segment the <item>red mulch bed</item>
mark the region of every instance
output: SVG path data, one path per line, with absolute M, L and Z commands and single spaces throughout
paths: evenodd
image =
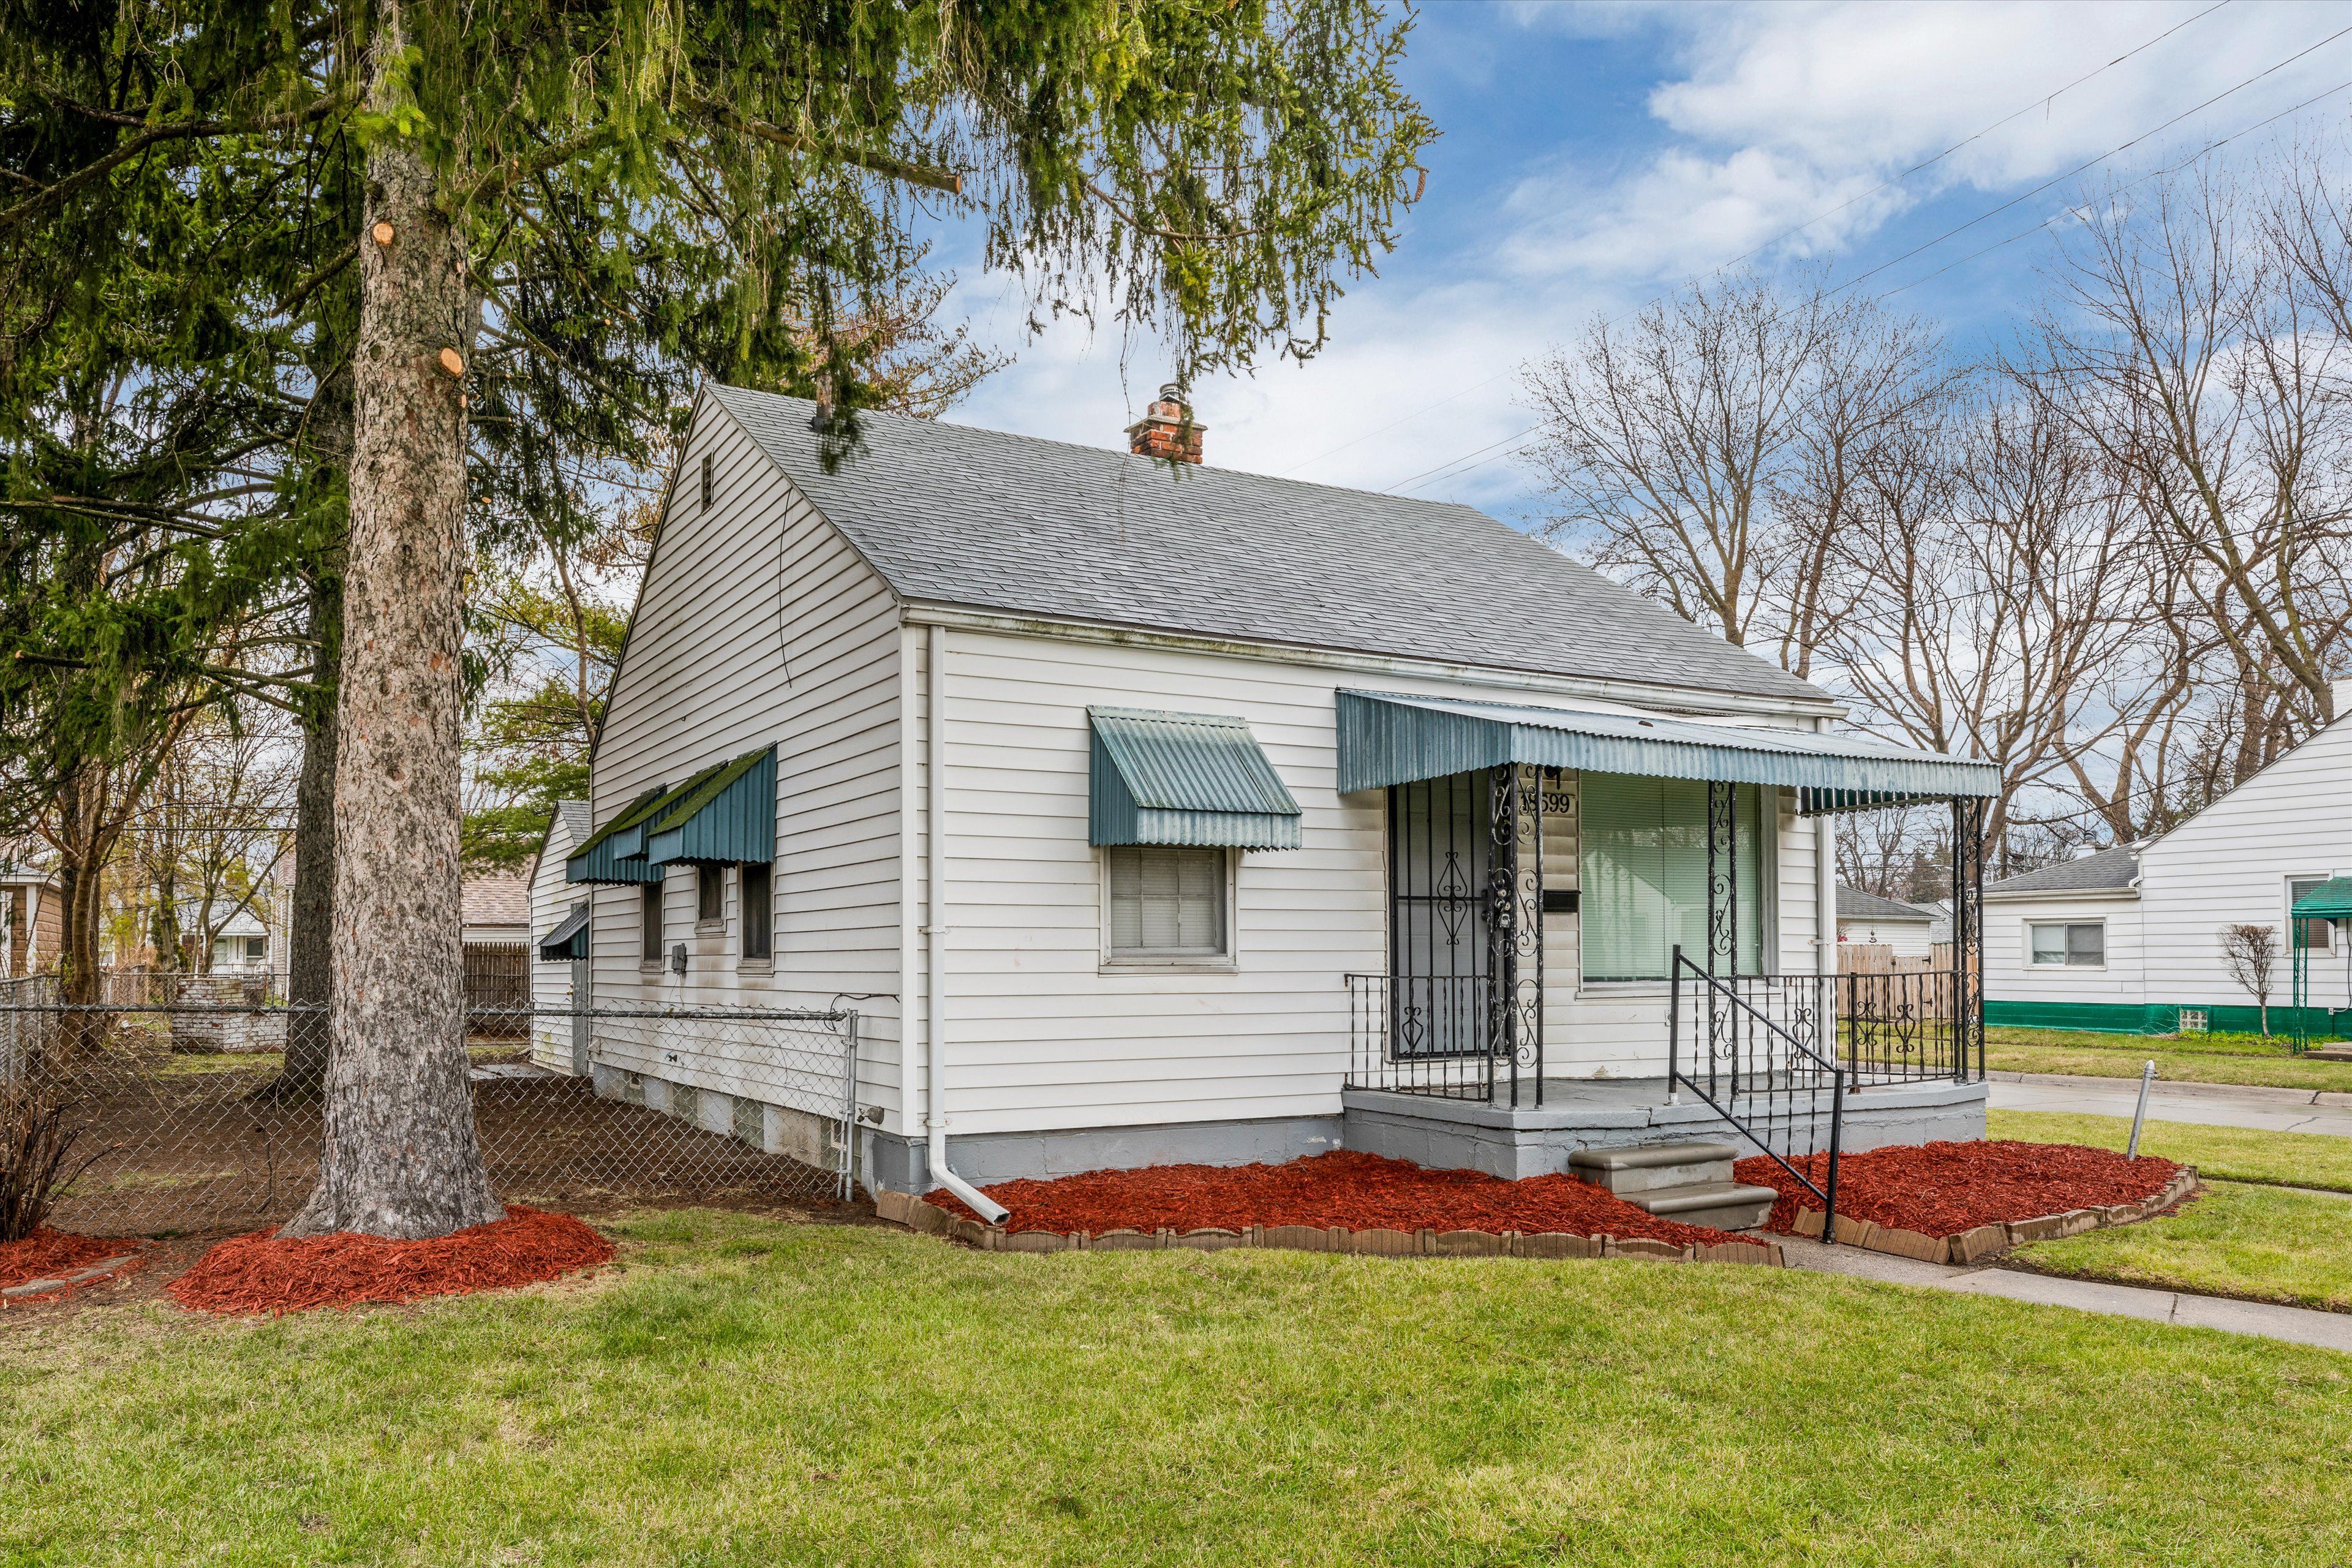
M 1841 1157 L 1837 1209 L 1844 1216 L 1944 1237 L 1986 1224 L 2030 1219 L 2075 1209 L 2139 1202 L 2161 1191 L 2180 1168 L 2176 1163 L 2148 1155 L 2127 1161 L 2121 1152 L 2091 1147 L 2006 1141 L 1987 1141 L 1895 1146 Z M 1792 1234 L 1797 1207 L 1820 1208 L 1820 1202 L 1775 1162 L 1759 1154 L 1738 1162 L 1734 1169 L 1739 1181 L 1775 1187 L 1781 1194 L 1766 1226 L 1770 1231 Z M 1792 1162 L 1818 1184 L 1826 1180 L 1826 1155 Z
M 0 1289 L 12 1288 L 36 1279 L 59 1277 L 139 1248 L 136 1241 L 71 1235 L 43 1226 L 18 1241 L 0 1244 Z
M 427 1296 L 467 1293 L 541 1282 L 611 1260 L 615 1249 L 610 1241 L 575 1217 L 508 1205 L 506 1218 L 429 1240 L 398 1241 L 349 1233 L 278 1240 L 274 1228 L 221 1242 L 165 1289 L 184 1307 L 233 1315 L 272 1315 L 320 1307 L 404 1302 Z
M 0 1290 L 39 1279 L 61 1278 L 112 1258 L 140 1252 L 143 1243 L 120 1237 L 95 1237 L 68 1234 L 43 1226 L 16 1242 L 0 1244 Z M 58 1290 L 14 1299 L 6 1305 L 16 1306 L 56 1300 L 77 1288 L 62 1285 Z M 136 1265 L 126 1265 L 117 1275 L 129 1273 Z
M 1746 1239 L 1723 1231 L 1654 1217 L 1606 1191 L 1560 1173 L 1512 1182 L 1470 1171 L 1432 1169 L 1355 1151 L 1339 1151 L 1286 1163 L 1224 1167 L 1185 1164 L 1089 1173 L 1049 1181 L 1014 1180 L 982 1189 L 1012 1212 L 1007 1230 L 1095 1234 L 1123 1228 L 1141 1231 L 1285 1226 L 1569 1234 L 1654 1239 L 1674 1245 L 1713 1245 Z M 927 1194 L 926 1201 L 961 1217 L 977 1217 L 943 1188 Z

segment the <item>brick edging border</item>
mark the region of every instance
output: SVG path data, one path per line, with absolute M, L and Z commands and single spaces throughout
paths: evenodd
M 61 1299 L 83 1287 L 108 1281 L 128 1274 L 145 1258 L 143 1249 L 131 1251 L 58 1277 L 36 1279 L 0 1290 L 0 1309 Z
M 1972 1264 L 2026 1243 L 2073 1236 L 2091 1230 L 2135 1223 L 2162 1213 L 2192 1194 L 2200 1185 L 2196 1169 L 2184 1165 L 2158 1194 L 2135 1204 L 2076 1209 L 2021 1221 L 1988 1224 L 1943 1238 L 1838 1215 L 1835 1238 L 1838 1243 L 1932 1263 Z M 1800 1207 L 1796 1213 L 1795 1234 L 1811 1239 L 1822 1237 L 1822 1211 Z
M 987 1251 L 1040 1254 L 1069 1250 L 1097 1251 L 1185 1249 L 1208 1251 L 1244 1247 L 1387 1257 L 1514 1257 L 1538 1258 L 1634 1258 L 1652 1260 L 1786 1267 L 1784 1252 L 1777 1242 L 1759 1241 L 1679 1247 L 1650 1239 L 1544 1233 L 1375 1229 L 1294 1226 L 1142 1231 L 1121 1228 L 1089 1237 L 1087 1233 L 1009 1232 L 957 1215 L 910 1194 L 884 1191 L 875 1194 L 877 1215 L 921 1233 L 942 1236 Z

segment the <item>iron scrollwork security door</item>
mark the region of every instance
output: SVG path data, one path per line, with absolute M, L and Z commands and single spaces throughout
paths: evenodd
M 1393 1059 L 1484 1063 L 1491 1025 L 1488 1002 L 1492 946 L 1487 930 L 1492 844 L 1486 818 L 1486 781 L 1484 773 L 1463 773 L 1394 786 L 1391 793 L 1391 955 L 1390 1054 Z

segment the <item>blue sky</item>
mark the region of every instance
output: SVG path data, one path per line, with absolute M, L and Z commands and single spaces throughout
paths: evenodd
M 2143 174 L 2318 96 L 2318 100 L 2214 155 L 2228 161 L 2285 136 L 2342 135 L 2352 110 L 2352 3 L 2239 0 L 2167 3 L 1641 5 L 1441 0 L 1422 9 L 1404 74 L 1444 134 L 1429 156 L 1430 187 L 1379 277 L 1356 279 L 1318 360 L 1202 384 L 1194 395 L 1213 464 L 1383 489 L 1511 437 L 1529 423 L 1516 381 L 1520 364 L 1601 313 L 1616 314 L 1849 201 L 1752 265 L 1820 264 L 1853 279 L 2136 137 L 2130 151 L 1857 284 L 1875 294 L 1926 278 L 1890 300 L 1939 322 L 1965 351 L 1998 342 L 2053 254 L 2052 238 L 2091 181 Z M 950 416 L 962 422 L 1110 446 L 1164 376 L 1160 347 L 1067 322 L 1032 339 L 1020 284 L 965 264 L 952 307 L 1017 360 Z M 1544 500 L 1506 447 L 1487 461 L 1406 487 L 1415 494 L 1469 501 L 1517 522 L 1541 515 Z M 1874 188 L 2020 110 L 2026 111 L 1889 189 Z M 1940 268 L 2047 220 L 2042 232 L 1930 278 Z M 2165 131 L 2157 127 L 2233 87 L 2238 89 Z

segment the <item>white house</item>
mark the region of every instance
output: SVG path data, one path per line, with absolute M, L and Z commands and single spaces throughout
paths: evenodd
M 531 1054 L 534 1063 L 557 1071 L 587 1073 L 587 1031 L 560 1014 L 589 1004 L 589 904 L 586 889 L 570 885 L 565 879 L 565 861 L 591 835 L 592 812 L 587 801 L 558 801 L 547 832 L 534 855 L 527 878 L 530 934 L 533 948 L 530 1002 L 534 1011 Z
M 1841 942 L 1874 944 L 1890 948 L 1898 957 L 1926 958 L 1932 951 L 1937 911 L 1841 886 L 1838 889 L 1838 936 Z
M 2220 935 L 2225 925 L 2264 925 L 2273 931 L 2278 955 L 2270 1001 L 2273 1031 L 2284 1027 L 2279 1011 L 2289 999 L 2289 906 L 2332 877 L 2352 874 L 2352 681 L 2336 690 L 2338 720 L 2168 833 L 2140 845 L 2119 847 L 1991 884 L 1985 889 L 1984 972 L 1987 1019 L 1995 1024 L 2168 1035 L 2183 1027 L 2251 1030 L 2260 1026 L 2256 997 L 2231 976 Z M 2319 1013 L 2348 1006 L 2346 941 L 2326 921 L 2309 921 L 2312 1025 L 2322 1032 L 2341 1032 Z
M 1687 1074 L 1710 1058 L 1705 972 L 1733 973 L 1768 1011 L 1833 968 L 1836 900 L 1822 812 L 1936 798 L 1979 812 L 1991 768 L 1843 735 L 1826 695 L 1472 509 L 1227 471 L 1140 454 L 1197 426 L 1168 392 L 1118 452 L 873 414 L 848 444 L 804 401 L 712 386 L 698 399 L 594 753 L 592 831 L 567 858 L 566 878 L 590 889 L 595 1003 L 858 1009 L 856 1163 L 867 1184 L 904 1189 L 1114 1165 L 1277 1159 L 1342 1144 L 1517 1175 L 1559 1168 L 1574 1148 L 1725 1130 L 1694 1090 L 1667 1093 L 1670 1050 Z M 755 1093 L 722 1052 L 653 1048 L 600 1031 L 591 1051 L 598 1091 L 694 1106 L 707 1127 L 734 1126 L 712 1104 Z M 1851 1096 L 1846 1144 L 1981 1133 L 1982 1086 L 1948 1065 L 1934 1079 Z

